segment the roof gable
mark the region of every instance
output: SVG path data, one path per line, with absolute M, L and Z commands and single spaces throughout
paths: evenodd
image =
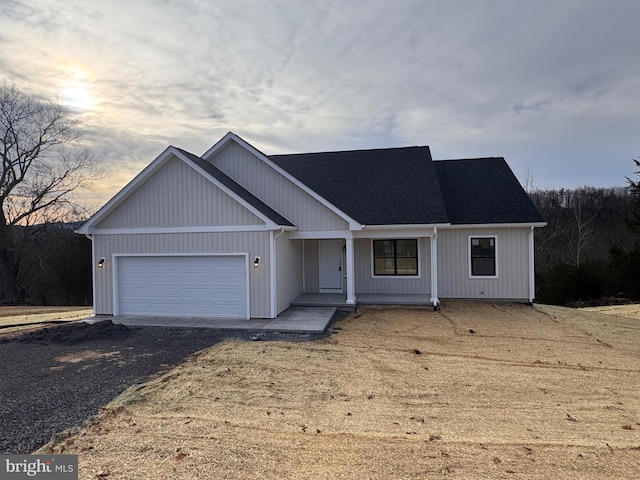
M 244 188 L 213 165 L 203 159 L 183 150 L 179 149 L 189 160 L 213 177 L 238 196 L 261 212 L 278 225 L 283 226 L 294 226 L 291 222 L 284 217 Z
M 301 190 L 328 209 L 343 220 L 348 223 L 351 228 L 356 229 L 360 227 L 360 223 L 353 218 L 347 213 L 335 205 L 327 198 L 323 196 L 317 191 L 310 187 L 304 182 L 292 175 L 286 170 L 282 168 L 269 157 L 232 132 L 229 132 L 206 152 L 202 155 L 202 159 L 208 162 L 214 163 L 213 157 L 224 150 L 232 141 L 238 147 L 244 150 L 260 161 L 270 169 L 283 177 L 289 182 Z
M 450 222 L 454 224 L 522 223 L 536 223 L 544 221 L 531 200 L 518 181 L 504 159 L 500 157 L 433 161 L 446 207 Z
M 431 224 L 448 223 L 448 218 L 428 146 L 414 147 L 345 151 L 282 155 L 270 155 L 269 159 L 304 183 L 359 222 L 366 225 Z
M 183 150 L 170 146 L 143 170 L 77 230 L 77 232 L 87 234 L 92 233 L 93 229 L 127 201 L 144 183 L 173 159 L 177 158 L 198 172 L 264 222 L 267 228 L 277 228 L 277 226 L 293 226 L 290 222 L 230 179 L 225 178 L 223 172 L 216 172 L 214 167 L 199 164 L 201 159 Z
M 163 167 L 152 174 L 120 204 L 94 226 L 97 231 L 120 229 L 183 228 L 221 226 L 263 226 L 267 223 L 180 159 L 172 157 Z

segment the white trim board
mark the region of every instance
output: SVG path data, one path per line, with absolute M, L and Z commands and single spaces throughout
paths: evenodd
M 203 226 L 181 227 L 150 227 L 128 228 L 108 228 L 102 229 L 98 228 L 93 230 L 92 234 L 97 235 L 102 234 L 117 235 L 140 234 L 169 234 L 192 233 L 222 233 L 245 232 L 257 232 L 278 230 L 278 228 L 273 228 L 263 225 L 232 225 L 230 226 Z

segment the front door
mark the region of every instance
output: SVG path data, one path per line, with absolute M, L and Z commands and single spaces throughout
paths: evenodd
M 343 292 L 342 255 L 342 240 L 319 240 L 319 280 L 320 292 Z

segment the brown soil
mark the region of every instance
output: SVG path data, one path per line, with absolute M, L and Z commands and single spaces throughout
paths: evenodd
M 450 301 L 439 312 L 417 309 L 363 309 L 336 326 L 340 330 L 326 339 L 305 343 L 225 341 L 197 355 L 159 379 L 126 392 L 105 409 L 103 417 L 72 436 L 40 450 L 80 454 L 79 479 L 112 478 L 122 479 L 289 478 L 294 479 L 387 478 L 528 479 L 587 478 L 592 479 L 635 478 L 640 460 L 640 322 L 633 319 L 559 307 L 513 305 Z

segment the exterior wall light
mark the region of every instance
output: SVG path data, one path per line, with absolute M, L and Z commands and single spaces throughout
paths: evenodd
M 106 261 L 105 257 L 101 257 L 98 263 L 98 267 L 103 269 L 106 262 Z
M 261 257 L 257 256 L 256 256 L 253 263 L 254 267 L 255 268 L 259 268 L 261 261 Z

